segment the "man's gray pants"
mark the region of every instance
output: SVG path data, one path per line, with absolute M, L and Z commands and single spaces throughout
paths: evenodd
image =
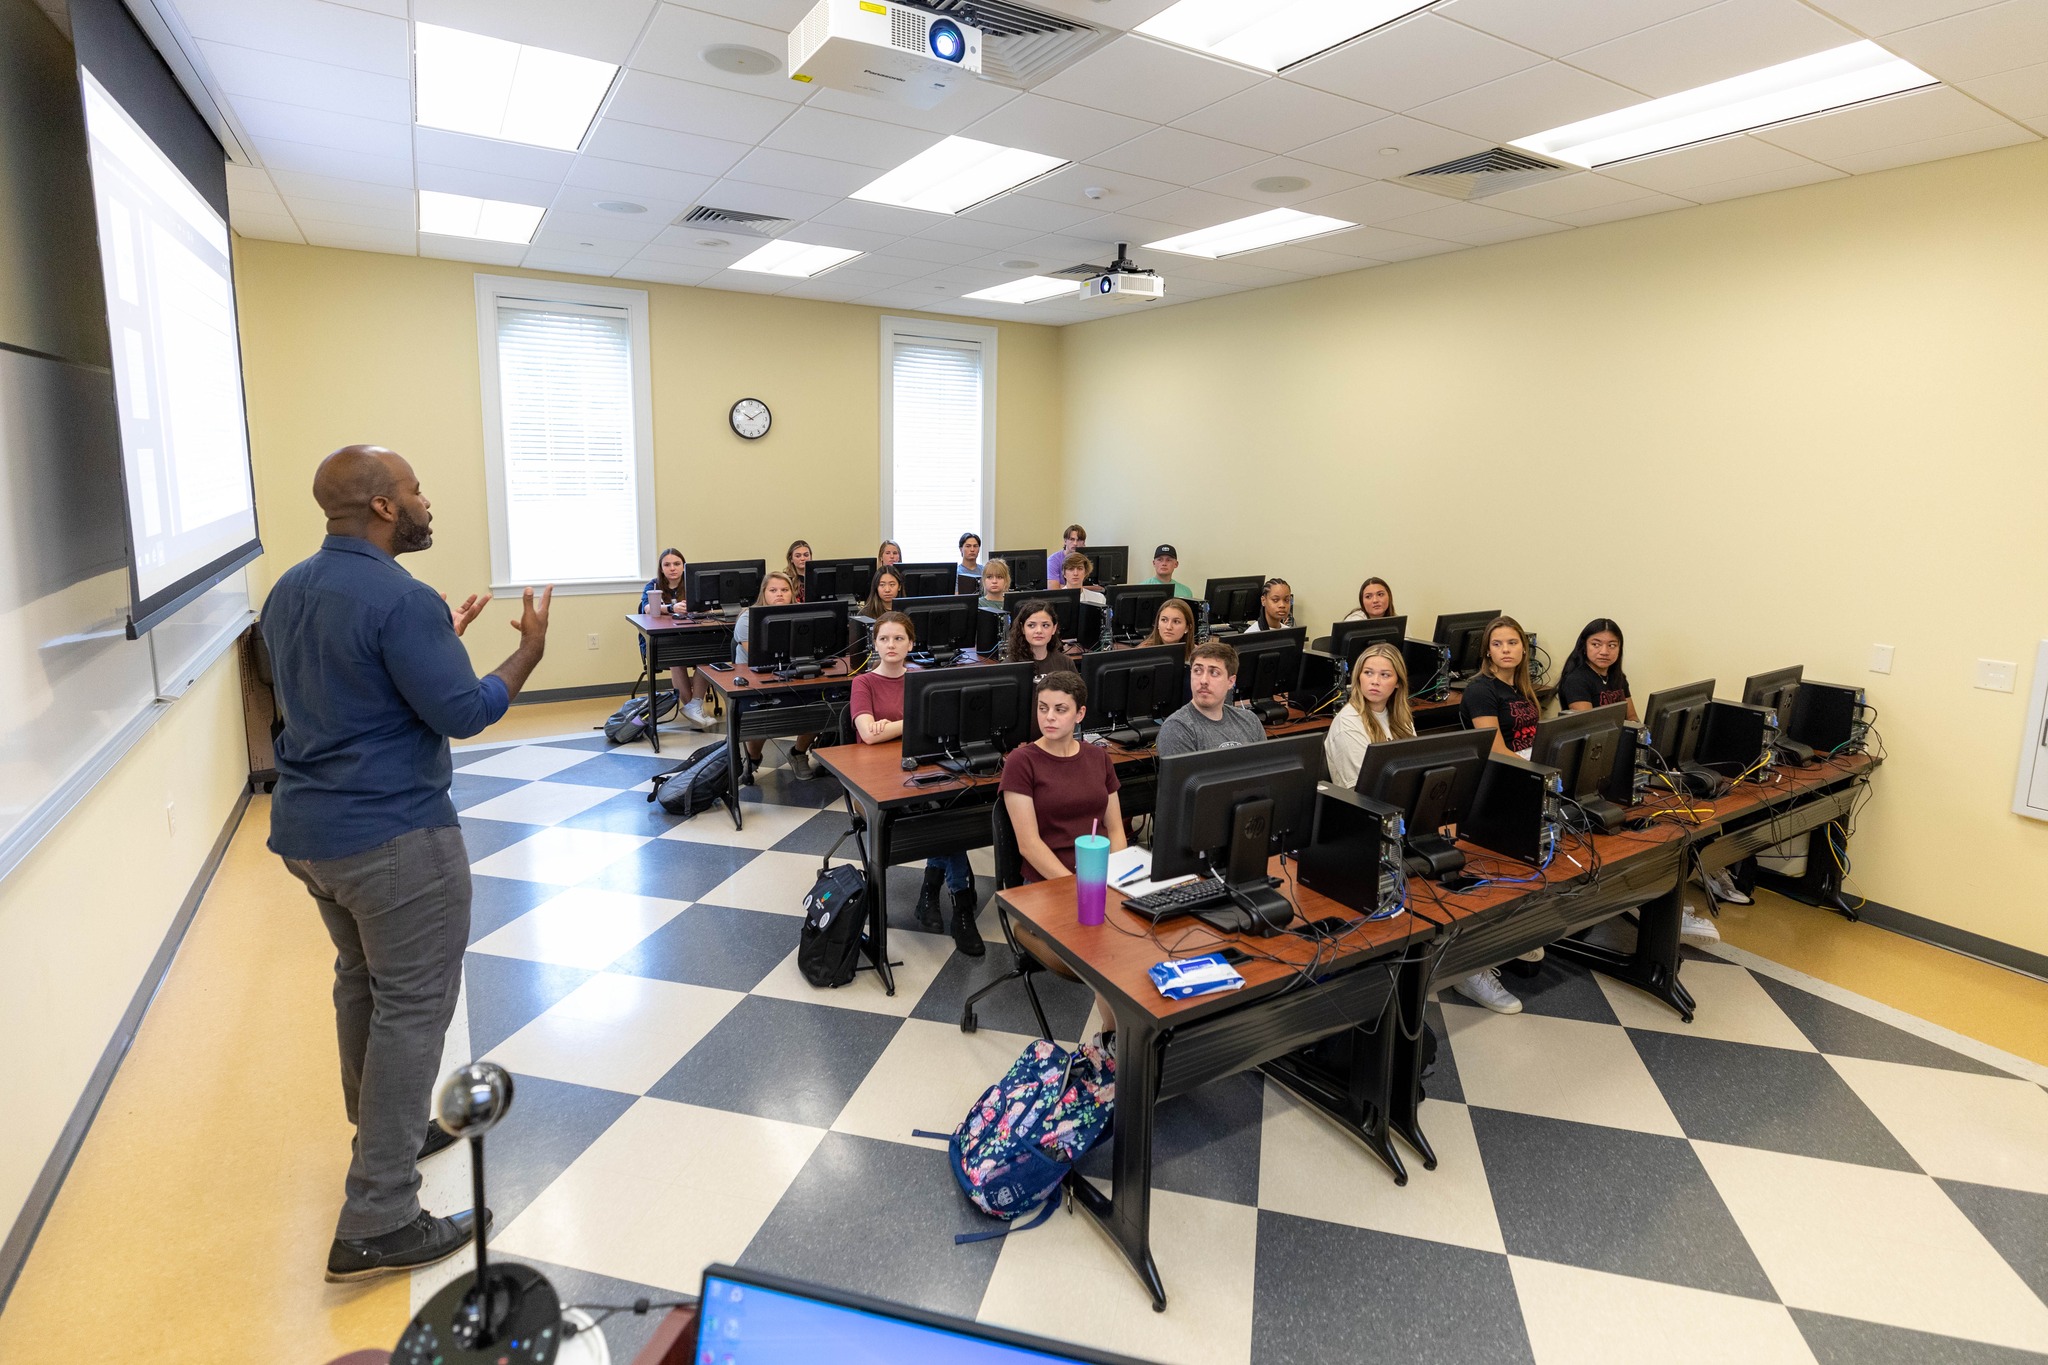
M 310 890 L 337 951 L 333 991 L 346 1113 L 356 1130 L 336 1237 L 349 1240 L 372 1238 L 402 1228 L 419 1213 L 417 1155 L 423 1141 L 447 1031 L 457 1001 L 470 922 L 471 880 L 466 849 L 459 827 L 414 830 L 366 852 L 334 860 L 284 860 L 288 870 Z

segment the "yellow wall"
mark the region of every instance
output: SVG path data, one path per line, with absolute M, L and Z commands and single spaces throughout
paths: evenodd
M 1503 607 L 1539 633 L 1558 662 L 1587 618 L 1611 614 L 1628 629 L 1627 667 L 1637 692 L 1712 675 L 1734 696 L 1745 674 L 1800 661 L 1812 677 L 1868 687 L 1891 758 L 1856 837 L 1854 889 L 1886 905 L 2048 953 L 2048 827 L 2009 813 L 2025 698 L 1972 689 L 1977 657 L 2019 661 L 2022 690 L 2048 623 L 2048 475 L 2041 399 L 2048 362 L 2048 146 L 2036 144 L 1081 325 L 1063 337 L 1067 503 L 1102 543 L 1177 541 L 1187 576 L 1277 572 L 1295 584 L 1299 620 L 1320 628 L 1349 608 L 1364 575 L 1385 575 L 1422 635 L 1436 612 Z M 1873 642 L 1897 646 L 1892 675 L 1867 672 Z
M 217 661 L 0 886 L 0 963 L 7 967 L 0 995 L 0 1094 L 7 1097 L 6 1123 L 0 1126 L 0 1230 L 12 1225 L 249 776 L 236 650 Z M 164 813 L 167 802 L 175 807 L 175 833 Z
M 436 547 L 404 561 L 414 575 L 457 597 L 486 587 L 489 575 L 474 275 L 507 272 L 462 263 L 236 239 L 236 260 L 250 427 L 265 556 L 252 589 L 259 600 L 277 573 L 316 549 L 324 524 L 309 494 L 312 469 L 326 452 L 352 441 L 387 444 L 410 458 L 434 507 Z M 778 564 L 790 540 L 802 536 L 823 556 L 870 555 L 879 541 L 879 309 L 624 281 L 596 281 L 648 290 L 650 305 L 658 537 L 696 559 L 761 557 Z M 1004 323 L 998 343 L 998 535 L 1054 537 L 1063 520 L 1057 485 L 1060 414 L 1057 330 Z M 635 638 L 621 618 L 638 596 L 558 597 L 547 656 L 529 686 L 546 689 L 622 681 L 639 671 Z M 466 636 L 480 672 L 495 667 L 511 649 L 510 604 L 500 604 Z M 759 444 L 744 443 L 728 427 L 729 406 L 743 395 L 763 398 L 775 415 L 774 431 Z

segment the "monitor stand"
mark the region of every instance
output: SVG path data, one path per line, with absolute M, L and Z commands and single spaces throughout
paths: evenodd
M 1104 736 L 1111 741 L 1127 748 L 1145 748 L 1154 744 L 1161 727 L 1156 720 L 1125 721 L 1121 716 L 1113 719 L 1113 726 Z
M 911 656 L 911 661 L 924 667 L 939 668 L 953 666 L 962 662 L 962 650 L 952 647 L 942 647 L 916 653 Z
M 1589 832 L 1602 832 L 1611 833 L 1620 829 L 1626 817 L 1625 809 L 1613 802 L 1599 797 L 1577 799 L 1575 804 L 1563 807 L 1574 818 L 1582 818 Z
M 1231 842 L 1227 866 L 1222 875 L 1232 906 L 1198 912 L 1196 918 L 1222 931 L 1266 937 L 1282 933 L 1295 916 L 1292 902 L 1272 885 L 1266 871 L 1274 805 L 1270 799 L 1262 798 L 1239 803 L 1233 810 Z
M 1264 699 L 1250 704 L 1248 709 L 1258 716 L 1263 724 L 1269 727 L 1285 723 L 1290 715 L 1286 703 L 1273 699 Z
M 1781 734 L 1773 742 L 1773 746 L 1777 752 L 1786 762 L 1797 765 L 1811 764 L 1815 760 L 1816 752 L 1812 747 L 1785 737 Z
M 942 769 L 963 776 L 987 776 L 997 772 L 1002 768 L 1003 754 L 991 743 L 968 743 L 936 764 Z
M 1405 842 L 1404 868 L 1409 876 L 1437 880 L 1460 872 L 1465 864 L 1465 857 L 1451 838 L 1436 834 L 1410 836 Z

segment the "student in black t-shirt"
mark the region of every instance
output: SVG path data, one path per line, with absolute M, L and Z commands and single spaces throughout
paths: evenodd
M 1464 685 L 1460 714 L 1467 728 L 1496 729 L 1496 751 L 1527 757 L 1533 746 L 1541 706 L 1529 671 L 1529 650 L 1526 632 L 1513 618 L 1501 615 L 1488 624 L 1485 631 L 1484 661 L 1480 672 Z
M 1559 701 L 1566 711 L 1581 711 L 1625 702 L 1627 719 L 1634 722 L 1639 719 L 1622 663 L 1624 641 L 1621 626 L 1611 619 L 1598 618 L 1585 626 L 1563 668 L 1558 688 Z

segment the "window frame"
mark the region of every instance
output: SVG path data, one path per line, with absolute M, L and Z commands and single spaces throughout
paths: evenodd
M 879 518 L 882 540 L 895 539 L 894 514 L 894 354 L 897 340 L 922 338 L 977 343 L 980 349 L 982 413 L 980 526 L 972 528 L 982 538 L 985 555 L 989 548 L 1000 543 L 996 527 L 997 419 L 997 368 L 999 328 L 961 322 L 886 315 L 880 318 L 880 431 L 879 454 L 880 493 Z
M 505 451 L 498 339 L 499 302 L 622 310 L 628 322 L 633 407 L 633 432 L 638 538 L 642 558 L 655 552 L 657 529 L 654 471 L 649 299 L 648 291 L 479 273 L 475 277 L 484 444 L 487 519 L 491 554 L 490 587 L 494 593 L 517 592 L 530 585 L 512 580 L 510 569 L 509 514 L 506 498 Z M 639 593 L 647 575 L 637 574 L 630 578 L 578 580 L 554 585 L 557 596 Z

